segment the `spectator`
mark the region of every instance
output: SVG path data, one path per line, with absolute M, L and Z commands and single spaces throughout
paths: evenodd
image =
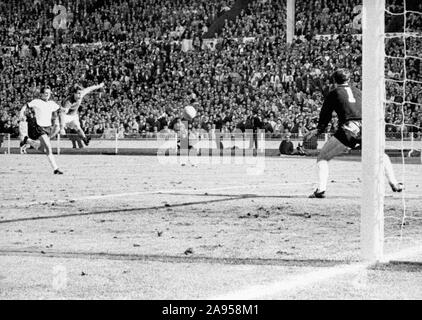
M 280 144 L 279 148 L 280 154 L 288 155 L 292 155 L 294 152 L 294 146 L 292 141 L 291 140 L 290 134 L 285 134 Z

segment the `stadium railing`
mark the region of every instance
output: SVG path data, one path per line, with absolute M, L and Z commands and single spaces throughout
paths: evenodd
M 77 134 L 70 134 L 63 136 L 59 136 L 51 141 L 54 152 L 58 154 L 63 153 L 96 153 L 117 154 L 121 153 L 130 154 L 156 154 L 160 150 L 174 150 L 192 147 L 196 149 L 241 149 L 250 150 L 254 149 L 274 155 L 278 154 L 280 143 L 285 138 L 285 134 L 257 133 L 250 132 L 240 133 L 221 132 L 213 133 L 199 133 L 179 134 L 173 133 L 152 133 L 141 135 L 133 135 L 125 136 L 121 133 L 88 135 L 91 139 L 89 146 L 85 146 Z M 398 132 L 386 134 L 386 149 L 394 154 L 401 154 L 402 150 L 408 157 L 421 155 L 422 141 L 420 133 L 408 132 L 403 134 L 404 140 L 402 134 Z M 20 140 L 7 133 L 0 133 L 0 154 L 20 153 Z M 321 148 L 332 134 L 322 134 L 316 137 L 315 145 L 311 147 L 304 142 L 303 135 L 295 134 L 289 134 L 295 149 L 300 145 L 307 149 L 316 151 Z M 29 149 L 29 153 L 36 152 Z
M 11 134 L 7 133 L 0 133 L 0 152 L 6 154 L 10 154 L 11 150 Z

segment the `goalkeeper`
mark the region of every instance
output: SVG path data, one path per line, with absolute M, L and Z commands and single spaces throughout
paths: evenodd
M 361 145 L 362 118 L 361 111 L 362 103 L 360 90 L 349 85 L 349 73 L 343 69 L 338 69 L 333 73 L 332 77 L 335 87 L 326 97 L 319 115 L 319 120 L 317 128 L 311 131 L 305 136 L 305 140 L 309 140 L 316 135 L 324 132 L 329 122 L 331 121 L 333 112 L 336 112 L 339 122 L 339 126 L 337 131 L 326 143 L 321 150 L 317 159 L 317 163 L 319 182 L 319 186 L 309 198 L 325 198 L 325 194 L 329 173 L 328 161 L 350 149 L 359 149 Z M 390 159 L 385 153 L 384 155 L 385 173 L 390 186 L 394 192 L 401 192 L 403 188 L 402 184 L 397 182 Z

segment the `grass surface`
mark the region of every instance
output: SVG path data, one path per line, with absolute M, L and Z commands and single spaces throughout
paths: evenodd
M 216 158 L 207 163 L 193 163 L 145 156 L 63 155 L 58 158 L 59 165 L 66 173 L 62 176 L 54 176 L 44 155 L 1 155 L 0 184 L 0 299 L 106 298 L 149 299 L 205 299 L 257 285 L 266 287 L 292 280 L 313 272 L 356 263 L 359 259 L 361 171 L 361 162 L 333 161 L 330 167 L 330 181 L 326 199 L 308 199 L 316 181 L 315 160 L 308 158 L 241 158 L 239 164 Z M 390 264 L 384 266 L 297 286 L 292 290 L 263 295 L 267 299 L 332 299 L 422 298 L 422 267 L 418 264 Z M 386 253 L 421 244 L 422 232 L 421 207 L 422 165 L 406 164 L 404 173 L 398 163 L 395 168 L 399 178 L 404 178 L 406 190 L 403 196 L 386 189 L 385 214 Z M 401 220 L 406 213 L 405 225 L 401 229 Z M 422 262 L 421 257 L 415 256 L 410 260 Z

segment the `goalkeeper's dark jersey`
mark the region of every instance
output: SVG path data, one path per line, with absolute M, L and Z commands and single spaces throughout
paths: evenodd
M 333 111 L 336 112 L 339 122 L 339 128 L 348 121 L 351 120 L 362 120 L 362 115 L 361 108 L 362 106 L 361 91 L 358 89 L 349 85 L 343 85 L 339 85 L 328 94 L 325 99 L 321 110 L 318 125 L 318 132 L 320 133 L 324 132 L 328 124 L 332 118 Z

